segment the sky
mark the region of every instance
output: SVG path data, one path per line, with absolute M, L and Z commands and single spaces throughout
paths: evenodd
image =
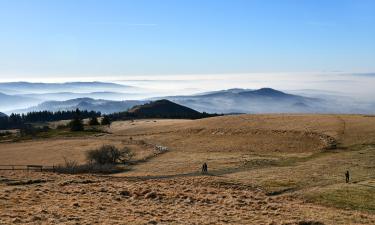
M 20 80 L 87 79 L 93 78 L 98 79 L 150 77 L 171 76 L 175 78 L 184 77 L 199 77 L 216 74 L 226 74 L 230 75 L 245 74 L 291 73 L 298 77 L 311 72 L 322 73 L 330 72 L 351 73 L 371 73 L 375 71 L 375 1 L 370 0 L 184 0 L 64 0 L 0 0 L 0 81 Z

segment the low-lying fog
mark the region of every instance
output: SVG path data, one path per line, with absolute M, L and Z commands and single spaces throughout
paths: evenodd
M 264 87 L 269 87 L 287 92 L 304 93 L 311 95 L 327 94 L 340 95 L 356 98 L 358 100 L 372 100 L 375 95 L 375 73 L 359 73 L 355 74 L 332 72 L 325 73 L 262 73 L 240 74 L 182 75 L 156 76 L 143 76 L 107 79 L 115 82 L 140 87 L 151 90 L 159 95 L 164 94 L 172 95 L 191 94 L 202 92 L 235 88 L 256 89 Z
M 334 107 L 352 107 L 350 111 L 336 110 L 342 112 L 375 113 L 375 107 L 375 87 L 375 73 L 358 73 L 326 72 L 324 73 L 261 73 L 239 74 L 165 75 L 141 76 L 74 77 L 56 78 L 51 79 L 34 77 L 30 78 L 16 78 L 19 80 L 6 79 L 0 80 L 0 101 L 0 112 L 10 112 L 37 105 L 45 101 L 52 100 L 63 101 L 76 98 L 90 97 L 95 99 L 116 100 L 142 100 L 157 97 L 181 95 L 194 95 L 200 93 L 234 88 L 253 89 L 268 87 L 288 93 L 309 97 L 319 98 L 335 102 Z M 3 84 L 11 81 L 24 81 L 36 83 L 48 83 L 53 85 L 40 84 L 36 85 L 22 84 L 15 87 Z M 55 83 L 65 83 L 67 82 L 89 82 L 76 85 L 61 85 Z M 109 84 L 88 83 L 93 81 L 106 82 Z M 13 98 L 1 99 L 2 95 L 9 95 Z M 226 108 L 225 113 L 231 110 Z M 331 108 L 326 112 L 332 112 Z M 226 107 L 224 103 L 221 107 Z

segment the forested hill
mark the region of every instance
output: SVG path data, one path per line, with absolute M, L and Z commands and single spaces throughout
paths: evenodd
M 17 129 L 22 128 L 25 124 L 29 123 L 44 122 L 64 120 L 69 120 L 77 117 L 82 118 L 98 117 L 102 114 L 99 112 L 90 111 L 82 110 L 84 111 L 78 110 L 66 111 L 51 112 L 49 111 L 31 112 L 24 114 L 12 114 L 8 117 L 0 117 L 0 129 Z
M 136 106 L 129 110 L 130 113 L 133 113 L 141 117 L 153 117 L 180 118 L 197 118 L 201 117 L 201 113 L 197 111 L 192 109 L 175 103 L 168 100 L 162 99 L 164 100 L 160 100 Z
M 139 118 L 160 118 L 181 119 L 197 119 L 215 116 L 218 116 L 218 114 L 209 114 L 204 112 L 202 113 L 182 105 L 177 104 L 168 100 L 163 99 L 141 105 L 135 106 L 131 109 L 125 112 L 115 113 L 109 115 L 112 120 L 128 119 Z

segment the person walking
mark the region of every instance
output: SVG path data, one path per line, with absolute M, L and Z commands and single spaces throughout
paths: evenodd
M 205 174 L 207 173 L 208 169 L 207 163 L 204 163 L 202 166 L 202 173 Z
M 347 170 L 345 174 L 346 182 L 347 183 L 349 183 L 350 177 L 349 171 Z

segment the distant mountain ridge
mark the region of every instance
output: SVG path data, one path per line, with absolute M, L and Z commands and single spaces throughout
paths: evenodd
M 83 93 L 67 92 L 54 92 L 50 93 L 34 94 L 21 94 L 16 96 L 29 97 L 46 101 L 51 100 L 60 101 L 64 101 L 77 98 L 89 98 L 98 99 L 113 100 L 117 100 L 117 101 L 131 98 L 132 97 L 136 97 L 140 96 L 138 94 L 130 93 L 124 93 L 105 91 L 98 91 L 94 92 Z
M 65 101 L 47 101 L 40 104 L 36 106 L 23 109 L 16 111 L 20 113 L 32 111 L 41 111 L 45 110 L 50 111 L 73 110 L 79 108 L 80 110 L 97 111 L 101 112 L 105 114 L 116 112 L 126 111 L 136 105 L 143 104 L 149 101 L 128 100 L 124 101 L 113 101 L 100 99 L 84 98 L 78 98 Z
M 12 95 L 5 94 L 0 92 L 0 109 L 1 111 L 5 111 L 16 108 L 22 108 L 26 107 L 31 104 L 37 104 L 43 101 L 34 98 L 22 96 Z
M 120 101 L 139 96 L 140 89 L 132 86 L 106 82 L 78 82 L 56 83 L 42 83 L 20 82 L 9 82 L 5 83 L 0 83 L 0 111 L 13 112 L 19 109 L 25 109 L 36 105 L 46 101 L 65 101 L 71 99 L 82 98 L 87 97 L 95 99 L 102 99 Z
M 0 113 L 0 117 L 7 117 L 7 115 L 1 112 Z
M 128 91 L 136 87 L 131 86 L 114 83 L 93 81 L 95 82 L 77 82 L 55 83 L 42 83 L 20 82 L 12 82 L 0 83 L 0 91 L 9 94 L 35 94 L 39 93 L 60 92 L 84 92 L 107 91 L 118 91 L 122 92 L 124 91 Z
M 46 101 L 36 106 L 16 111 L 19 112 L 38 111 L 47 110 L 51 111 L 66 110 L 73 110 L 77 108 L 82 110 L 97 111 L 104 113 L 110 113 L 126 111 L 134 106 L 143 104 L 153 100 L 165 99 L 183 106 L 185 106 L 199 112 L 216 113 L 264 113 L 297 112 L 301 113 L 308 112 L 324 112 L 325 108 L 323 107 L 324 103 L 321 99 L 315 98 L 311 98 L 289 94 L 270 88 L 262 88 L 257 90 L 243 89 L 231 89 L 200 94 L 184 96 L 172 96 L 155 98 L 148 100 L 142 100 L 112 101 L 108 100 L 88 98 L 77 98 L 64 101 Z M 158 102 L 159 105 L 164 102 Z
M 270 88 L 252 89 L 247 89 L 233 88 L 233 89 L 214 91 L 189 95 L 158 97 L 142 100 L 127 100 L 125 101 L 103 99 L 99 97 L 103 94 L 108 96 L 109 99 L 113 92 L 96 92 L 98 98 L 94 98 L 95 94 L 89 97 L 76 98 L 60 101 L 43 101 L 31 97 L 39 94 L 13 95 L 8 95 L 0 94 L 0 111 L 7 113 L 16 112 L 21 113 L 31 111 L 50 110 L 48 111 L 71 110 L 78 108 L 85 110 L 90 110 L 99 111 L 103 113 L 109 113 L 126 111 L 134 106 L 157 100 L 165 99 L 201 112 L 225 114 L 238 113 L 354 113 L 375 114 L 375 104 L 361 103 L 348 98 L 331 96 L 325 97 L 325 95 L 308 97 L 297 94 L 292 94 Z M 6 104 L 12 107 L 20 103 L 25 104 L 35 103 L 33 107 L 17 107 L 21 110 L 7 110 Z M 70 93 L 64 93 L 60 94 L 69 97 Z M 75 97 L 77 93 L 73 93 L 72 97 Z M 50 93 L 53 94 L 61 95 L 58 93 Z
M 305 97 L 297 95 L 287 94 L 287 93 L 270 88 L 263 88 L 255 90 L 245 89 L 231 89 L 200 94 L 188 96 L 173 96 L 161 97 L 202 112 L 217 113 L 292 113 L 296 112 L 300 113 L 321 112 L 325 112 L 326 103 L 322 99 Z

